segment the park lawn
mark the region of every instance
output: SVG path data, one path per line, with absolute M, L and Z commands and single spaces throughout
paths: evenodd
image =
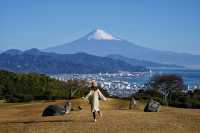
M 153 113 L 149 113 L 143 112 L 144 104 L 140 103 L 136 109 L 132 110 L 128 110 L 128 101 L 124 100 L 114 99 L 110 99 L 106 102 L 101 102 L 101 107 L 103 114 L 102 118 L 98 117 L 97 123 L 93 122 L 92 117 L 90 112 L 90 108 L 87 102 L 81 99 L 73 99 L 72 103 L 74 111 L 69 114 L 62 116 L 45 117 L 41 117 L 42 111 L 47 105 L 52 104 L 62 104 L 65 102 L 63 100 L 51 101 L 43 102 L 45 101 L 26 103 L 11 104 L 9 103 L 0 103 L 0 133 L 94 133 L 92 132 L 99 133 L 191 133 L 200 133 L 200 109 L 186 109 L 167 107 L 162 107 L 160 112 Z M 81 111 L 77 110 L 78 106 L 80 106 L 84 109 Z

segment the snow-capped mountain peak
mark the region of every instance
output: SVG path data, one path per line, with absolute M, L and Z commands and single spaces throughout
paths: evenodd
M 89 34 L 88 33 L 87 39 L 89 40 L 93 40 L 91 39 L 96 40 L 121 40 L 117 38 L 108 33 L 101 29 L 96 29 L 96 30 L 92 32 Z

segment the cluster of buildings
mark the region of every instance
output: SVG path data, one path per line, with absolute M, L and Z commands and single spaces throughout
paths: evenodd
M 112 81 L 97 81 L 97 84 L 98 82 L 100 86 L 108 91 L 111 96 L 126 97 L 127 97 L 134 93 L 138 91 L 140 87 L 137 85 L 135 84 L 137 83 L 130 83 L 126 81 L 121 81 L 116 80 Z
M 200 85 L 193 85 L 191 88 L 188 84 L 187 87 L 187 91 L 192 91 L 198 89 L 200 89 Z
M 139 89 L 144 88 L 144 85 L 147 81 L 152 75 L 152 71 L 146 72 L 126 72 L 120 71 L 122 72 L 114 73 L 108 73 L 90 74 L 64 74 L 52 75 L 51 77 L 62 81 L 73 80 L 84 80 L 88 81 L 88 83 L 92 80 L 96 80 L 96 81 L 98 85 L 99 86 L 108 91 L 108 92 L 111 96 L 126 97 L 127 97 L 138 91 Z M 186 91 L 198 89 L 200 88 L 200 85 L 194 85 L 190 86 L 188 85 Z M 140 80 L 138 81 L 134 80 L 134 79 L 138 78 Z M 139 83 L 139 81 L 141 81 L 143 82 Z M 141 80 L 144 79 L 144 81 Z
M 98 85 L 99 86 L 107 90 L 108 92 L 111 96 L 126 97 L 131 95 L 139 90 L 139 89 L 144 86 L 139 85 L 135 82 L 130 82 L 126 80 L 122 80 L 124 79 L 136 77 L 143 76 L 147 73 L 143 72 L 136 72 L 132 73 L 128 72 L 118 72 L 120 73 L 115 73 L 111 74 L 107 73 L 91 74 L 61 74 L 50 76 L 53 78 L 64 81 L 71 80 L 85 80 L 89 82 L 92 80 L 96 80 L 96 81 Z

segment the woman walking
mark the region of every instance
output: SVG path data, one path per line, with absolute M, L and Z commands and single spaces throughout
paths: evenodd
M 99 105 L 99 99 L 103 100 L 104 101 L 108 100 L 106 98 L 97 87 L 97 84 L 95 80 L 92 81 L 91 89 L 90 91 L 84 99 L 90 100 L 89 101 L 89 102 L 91 106 L 91 111 L 93 115 L 94 122 L 96 122 L 96 112 L 98 113 L 100 117 L 102 117 L 102 113 L 100 112 Z

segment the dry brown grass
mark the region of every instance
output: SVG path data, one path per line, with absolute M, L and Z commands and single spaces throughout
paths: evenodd
M 167 107 L 162 107 L 161 112 L 155 113 L 147 113 L 143 112 L 143 103 L 136 109 L 131 111 L 127 110 L 128 106 L 128 102 L 123 100 L 109 99 L 108 102 L 102 102 L 101 105 L 103 113 L 103 117 L 98 119 L 96 123 L 93 122 L 88 103 L 85 100 L 76 99 L 72 101 L 74 110 L 79 105 L 83 107 L 83 111 L 74 111 L 69 114 L 62 116 L 47 117 L 45 118 L 41 117 L 41 113 L 44 108 L 49 104 L 63 104 L 63 101 L 47 102 L 37 102 L 25 104 L 11 104 L 1 103 L 0 108 L 0 133 L 75 133 L 73 132 L 82 133 L 128 133 L 126 132 L 135 133 L 200 133 L 200 110 L 190 109 L 182 109 Z

